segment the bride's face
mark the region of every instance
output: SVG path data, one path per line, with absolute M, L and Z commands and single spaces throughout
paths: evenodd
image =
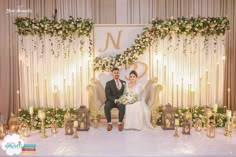
M 132 74 L 130 74 L 129 79 L 131 83 L 135 83 L 137 80 L 137 79 L 136 75 Z

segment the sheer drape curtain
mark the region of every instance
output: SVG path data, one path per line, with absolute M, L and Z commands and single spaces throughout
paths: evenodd
M 0 112 L 6 116 L 7 118 L 10 112 L 17 112 L 17 91 L 19 88 L 19 74 L 18 49 L 18 40 L 15 27 L 13 24 L 16 15 L 10 15 L 5 13 L 6 9 L 9 8 L 13 9 L 20 5 L 24 9 L 32 9 L 33 12 L 26 16 L 35 17 L 42 17 L 44 16 L 51 17 L 57 8 L 57 18 L 67 18 L 70 16 L 86 18 L 91 18 L 95 23 L 102 24 L 147 24 L 151 19 L 156 17 L 164 19 L 172 17 L 179 17 L 183 16 L 187 17 L 194 16 L 192 17 L 203 16 L 227 16 L 230 21 L 231 32 L 226 35 L 226 57 L 225 80 L 223 94 L 224 92 L 224 105 L 228 105 L 230 108 L 235 109 L 235 102 L 236 98 L 234 96 L 236 87 L 235 78 L 236 68 L 235 61 L 236 57 L 235 52 L 236 44 L 235 40 L 236 34 L 236 12 L 235 14 L 236 4 L 235 0 L 79 0 L 33 0 L 35 1 L 27 0 L 9 0 L 7 1 L 1 1 L 0 10 L 0 37 L 1 35 L 0 44 Z M 229 104 L 227 98 L 227 89 L 231 88 L 231 99 Z

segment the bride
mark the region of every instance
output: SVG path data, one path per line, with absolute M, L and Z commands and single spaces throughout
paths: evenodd
M 129 75 L 129 79 L 130 81 L 126 86 L 126 91 L 127 93 L 131 92 L 136 94 L 135 95 L 137 96 L 137 101 L 132 104 L 126 104 L 125 115 L 124 125 L 124 129 L 141 130 L 144 128 L 153 128 L 150 122 L 150 118 L 151 118 L 149 109 L 145 101 L 145 95 L 146 97 L 145 91 L 141 84 L 139 84 L 137 83 L 137 79 L 138 75 L 136 71 L 132 70 Z

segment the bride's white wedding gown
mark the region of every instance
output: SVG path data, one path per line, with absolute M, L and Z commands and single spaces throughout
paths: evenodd
M 145 97 L 146 97 L 145 91 L 141 84 L 137 84 L 131 88 L 128 88 L 128 85 L 126 85 L 126 91 L 136 93 L 138 97 L 138 101 L 132 104 L 128 104 L 126 105 L 125 114 L 124 125 L 124 129 L 131 129 L 140 130 L 144 128 L 153 128 L 150 122 L 151 118 L 149 109 L 145 101 Z

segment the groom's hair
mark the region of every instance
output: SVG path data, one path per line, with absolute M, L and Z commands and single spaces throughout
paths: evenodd
M 110 71 L 114 72 L 112 71 L 119 71 L 119 68 L 115 67 Z

